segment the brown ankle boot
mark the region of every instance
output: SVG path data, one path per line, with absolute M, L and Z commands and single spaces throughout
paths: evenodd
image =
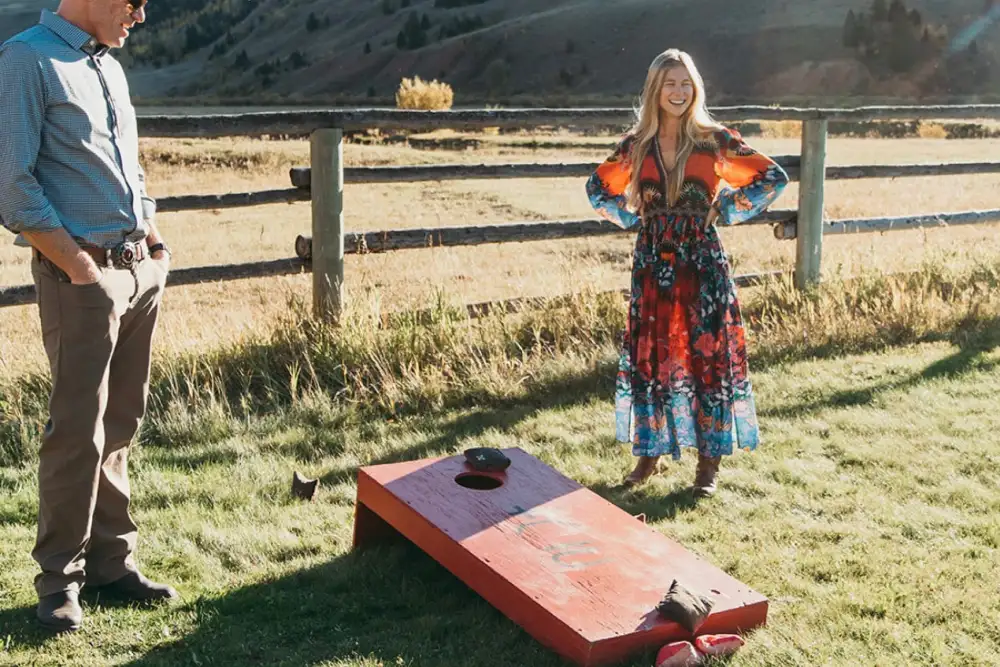
M 641 456 L 638 460 L 635 469 L 624 479 L 624 486 L 629 487 L 637 486 L 641 484 L 658 472 L 658 468 L 659 456 L 650 457 L 646 456 Z
M 699 454 L 695 480 L 693 489 L 695 497 L 711 497 L 715 492 L 717 487 L 716 482 L 717 475 L 721 461 L 721 456 L 715 457 L 709 457 Z

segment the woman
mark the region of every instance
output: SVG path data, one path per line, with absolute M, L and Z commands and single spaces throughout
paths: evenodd
M 748 451 L 757 448 L 759 437 L 754 400 L 748 372 L 744 329 L 727 258 L 715 225 L 738 224 L 756 216 L 775 200 L 788 182 L 787 174 L 774 161 L 746 146 L 739 133 L 715 123 L 706 109 L 704 83 L 689 55 L 673 48 L 656 57 L 649 69 L 636 122 L 613 153 L 589 179 L 586 190 L 594 208 L 609 220 L 624 227 L 640 227 L 634 249 L 630 308 L 617 381 L 616 428 L 618 441 L 630 442 L 638 464 L 624 482 L 629 487 L 643 482 L 656 472 L 660 456 L 667 455 L 679 460 L 682 447 L 696 447 L 699 453 L 694 492 L 699 496 L 713 495 L 721 457 L 741 448 Z

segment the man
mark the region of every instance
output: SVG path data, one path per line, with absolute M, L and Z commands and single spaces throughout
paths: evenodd
M 42 570 L 34 582 L 39 598 L 37 616 L 42 625 L 57 631 L 78 630 L 83 618 L 77 594 L 85 584 L 101 588 L 103 596 L 145 602 L 178 597 L 171 587 L 151 582 L 138 572 L 134 558 L 137 529 L 129 513 L 128 449 L 146 410 L 152 339 L 170 258 L 153 221 L 156 203 L 145 194 L 144 174 L 139 164 L 136 120 L 123 70 L 108 49 L 122 47 L 133 25 L 145 21 L 144 0 L 63 0 L 55 13 L 43 10 L 40 22 L 0 46 L 0 114 L 6 125 L 0 132 L 0 223 L 18 235 L 15 244 L 30 246 L 44 343 L 52 375 L 49 419 L 40 449 L 38 535 L 32 555 Z

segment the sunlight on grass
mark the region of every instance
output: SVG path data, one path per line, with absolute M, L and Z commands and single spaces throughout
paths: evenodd
M 528 394 L 508 403 L 390 419 L 356 419 L 325 398 L 311 397 L 281 414 L 248 420 L 228 435 L 204 442 L 139 448 L 135 465 L 136 510 L 143 532 L 140 555 L 144 568 L 179 584 L 186 601 L 178 607 L 145 612 L 88 607 L 88 626 L 78 635 L 43 644 L 31 624 L 32 474 L 26 469 L 3 472 L 0 620 L 11 638 L 0 658 L 19 664 L 56 659 L 79 665 L 135 665 L 236 663 L 364 665 L 437 664 L 562 664 L 413 547 L 349 554 L 356 465 L 454 453 L 470 445 L 523 448 L 632 513 L 644 512 L 658 529 L 771 598 L 769 625 L 755 634 L 733 665 L 818 664 L 988 665 L 999 659 L 995 592 L 982 584 L 995 578 L 1000 542 L 1000 468 L 995 448 L 1000 422 L 994 399 L 1000 389 L 1000 341 L 993 330 L 963 344 L 929 343 L 872 354 L 774 365 L 756 373 L 765 443 L 759 452 L 725 461 L 719 496 L 697 504 L 683 495 L 694 473 L 690 454 L 640 490 L 624 491 L 616 485 L 629 468 L 629 456 L 611 442 L 610 362 L 580 374 L 552 373 L 547 393 Z M 293 469 L 322 479 L 319 500 L 305 504 L 291 499 L 288 486 Z M 484 646 L 478 632 L 496 639 Z M 648 656 L 627 664 L 648 665 Z

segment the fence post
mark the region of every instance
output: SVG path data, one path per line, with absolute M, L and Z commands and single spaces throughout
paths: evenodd
M 336 321 L 340 316 L 343 305 L 344 262 L 343 193 L 344 183 L 342 129 L 319 129 L 312 133 L 310 142 L 311 156 L 312 246 L 313 306 L 316 317 L 326 321 Z
M 797 227 L 797 251 L 795 275 L 795 285 L 800 290 L 819 283 L 821 275 L 826 151 L 828 123 L 827 119 L 804 120 L 802 132 L 800 182 Z

